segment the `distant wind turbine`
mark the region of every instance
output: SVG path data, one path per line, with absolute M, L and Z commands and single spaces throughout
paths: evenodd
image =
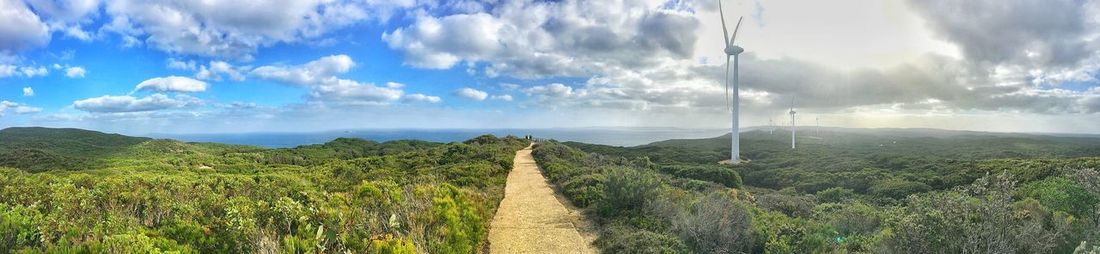
M 732 113 L 731 155 L 730 164 L 740 164 L 739 153 L 740 149 L 739 144 L 739 95 L 738 64 L 739 60 L 738 55 L 744 51 L 744 49 L 734 44 L 741 21 L 743 17 L 739 18 L 732 37 L 728 33 L 722 7 L 721 0 L 719 0 L 719 9 L 724 36 L 725 47 L 724 51 L 727 55 L 725 70 L 725 77 L 724 82 L 727 107 Z M 733 88 L 732 103 L 730 99 L 729 68 L 729 62 L 731 55 L 734 61 L 733 68 Z
M 791 119 L 791 149 L 795 149 L 796 145 L 796 131 L 795 118 L 796 112 L 794 109 L 794 98 L 792 97 L 790 110 L 789 112 Z
M 769 118 L 769 127 L 770 129 L 769 134 L 774 134 L 774 132 L 775 128 L 776 128 L 772 118 Z

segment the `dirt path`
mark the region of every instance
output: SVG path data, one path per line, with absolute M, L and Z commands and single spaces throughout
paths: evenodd
M 581 233 L 580 228 L 584 220 L 576 210 L 568 208 L 559 201 L 550 185 L 540 172 L 531 154 L 531 146 L 516 153 L 513 168 L 508 177 L 505 189 L 505 196 L 493 219 L 489 233 L 490 253 L 598 253 L 591 245 L 591 237 Z

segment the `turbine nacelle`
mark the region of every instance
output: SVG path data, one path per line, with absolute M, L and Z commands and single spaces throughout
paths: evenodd
M 724 49 L 724 52 L 728 55 L 737 55 L 745 51 L 742 47 L 734 45 L 730 45 Z

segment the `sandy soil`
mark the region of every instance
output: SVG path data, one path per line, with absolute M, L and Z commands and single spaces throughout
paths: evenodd
M 490 253 L 598 253 L 591 245 L 593 237 L 584 229 L 588 226 L 578 211 L 560 201 L 549 183 L 540 172 L 531 154 L 531 146 L 516 153 L 513 168 L 508 177 L 505 189 L 505 196 L 500 205 L 491 224 L 489 235 Z

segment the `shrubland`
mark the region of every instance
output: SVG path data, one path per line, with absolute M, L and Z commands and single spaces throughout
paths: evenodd
M 338 139 L 328 143 L 285 149 L 266 149 L 255 147 L 136 138 L 75 130 L 11 128 L 0 132 L 0 210 L 0 252 L 30 253 L 323 253 L 471 253 L 485 249 L 488 225 L 503 194 L 503 188 L 515 151 L 527 146 L 527 142 L 513 137 L 482 136 L 468 141 L 445 144 L 416 141 L 394 141 L 382 143 L 356 139 Z M 21 151 L 50 156 L 21 158 Z
M 749 162 L 735 166 L 716 163 L 729 157 L 729 136 L 697 140 L 672 140 L 634 147 L 617 147 L 569 142 L 541 142 L 533 152 L 545 175 L 598 226 L 597 246 L 606 253 L 1073 253 L 1097 253 L 1100 234 L 1100 139 L 1051 137 L 1034 135 L 989 135 L 890 131 L 863 133 L 818 131 L 800 139 L 799 149 L 789 149 L 789 135 L 758 131 L 742 134 L 743 159 Z

